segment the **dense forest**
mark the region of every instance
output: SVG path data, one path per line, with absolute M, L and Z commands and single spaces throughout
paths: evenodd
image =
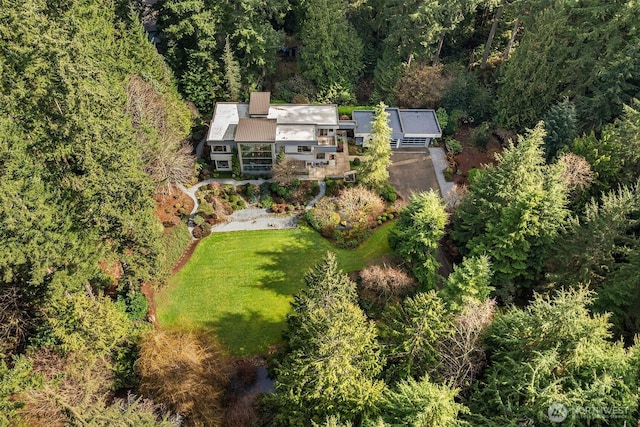
M 0 0 L 0 240 L 0 426 L 120 426 L 243 425 L 222 415 L 232 366 L 214 337 L 199 332 L 181 333 L 156 329 L 148 320 L 148 301 L 141 289 L 165 284 L 174 263 L 189 242 L 185 224 L 168 230 L 155 214 L 154 197 L 197 177 L 199 164 L 192 154 L 190 136 L 212 112 L 216 101 L 245 100 L 251 90 L 268 90 L 282 102 L 393 106 L 437 109 L 445 135 L 453 135 L 460 125 L 470 126 L 479 146 L 490 135 L 519 134 L 505 145 L 495 164 L 477 170 L 452 205 L 433 192 L 413 195 L 396 220 L 388 242 L 403 266 L 370 266 L 355 278 L 340 271 L 332 253 L 305 277 L 305 288 L 292 302 L 284 345 L 269 359 L 276 390 L 250 405 L 255 425 L 376 426 L 551 425 L 554 417 L 566 417 L 559 425 L 636 425 L 640 413 L 640 159 L 640 4 L 630 0 L 438 0 L 159 0 L 151 10 L 139 0 Z M 378 193 L 387 187 L 388 153 L 382 154 L 376 168 L 362 183 Z M 455 266 L 447 277 L 439 276 L 438 246 L 448 246 Z M 157 20 L 160 43 L 153 46 L 141 24 L 151 13 Z

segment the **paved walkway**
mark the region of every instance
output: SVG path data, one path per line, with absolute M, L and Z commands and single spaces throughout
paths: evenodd
M 446 195 L 452 190 L 454 186 L 453 182 L 446 181 L 443 171 L 449 166 L 449 164 L 443 147 L 429 147 L 430 156 L 432 160 L 436 176 L 437 181 L 440 188 L 440 192 L 442 197 Z
M 225 232 L 234 231 L 257 230 L 297 228 L 297 215 L 275 214 L 270 212 L 266 209 L 262 208 L 248 208 L 237 211 L 227 217 L 227 222 L 214 225 L 211 229 L 212 232 Z

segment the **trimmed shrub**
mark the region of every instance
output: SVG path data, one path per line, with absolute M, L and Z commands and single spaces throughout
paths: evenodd
M 453 169 L 450 167 L 448 167 L 444 169 L 443 173 L 445 180 L 451 182 L 453 179 Z
M 458 141 L 454 139 L 449 137 L 450 138 L 447 138 L 445 143 L 447 147 L 448 150 L 453 152 L 455 154 L 459 154 L 463 151 L 463 147 L 461 143 Z
M 281 204 L 273 204 L 271 207 L 272 212 L 275 213 L 284 213 L 286 212 L 289 205 L 283 203 Z
M 266 209 L 270 209 L 274 204 L 274 202 L 270 195 L 260 200 L 260 202 L 261 206 Z
M 441 128 L 443 131 L 447 128 L 449 120 L 449 115 L 445 109 L 441 107 L 436 110 L 436 115 Z
M 204 219 L 201 215 L 197 214 L 196 214 L 193 219 L 194 224 L 197 226 L 198 226 L 204 223 Z
M 340 248 L 345 249 L 355 249 L 372 235 L 372 230 L 363 224 L 359 224 L 348 230 L 335 230 L 334 235 L 335 245 Z
M 472 134 L 475 144 L 482 149 L 486 148 L 486 146 L 491 136 L 490 131 L 490 126 L 488 122 L 483 122 L 477 128 L 473 129 Z
M 457 131 L 461 120 L 467 116 L 466 112 L 462 110 L 457 109 L 450 112 L 449 116 L 446 129 L 442 129 L 446 135 L 454 135 Z
M 323 198 L 313 208 L 308 211 L 305 216 L 308 222 L 311 226 L 325 237 L 331 238 L 340 221 L 340 217 L 337 211 L 335 201 L 329 198 Z
M 380 192 L 380 196 L 387 201 L 392 203 L 396 201 L 397 199 L 397 194 L 393 186 L 389 185 L 386 185 Z

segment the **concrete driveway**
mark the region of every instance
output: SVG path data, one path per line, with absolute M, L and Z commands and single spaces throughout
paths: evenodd
M 440 190 L 431 158 L 429 152 L 426 148 L 413 148 L 404 150 L 400 149 L 394 150 L 391 157 L 392 165 L 389 170 L 389 180 L 396 190 L 398 194 L 403 200 L 408 201 L 410 194 L 425 191 L 432 189 L 439 192 Z

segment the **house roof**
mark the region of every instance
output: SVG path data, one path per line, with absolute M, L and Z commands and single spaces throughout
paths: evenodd
M 270 92 L 257 92 L 251 94 L 251 103 L 217 102 L 206 141 L 213 143 L 225 141 L 312 141 L 317 141 L 317 126 L 338 127 L 337 105 L 269 104 Z M 240 122 L 250 118 L 253 119 L 241 126 Z M 270 124 L 260 124 L 261 120 Z M 267 117 L 252 117 L 252 115 L 263 116 Z
M 333 104 L 316 105 L 300 104 L 274 104 L 269 107 L 268 118 L 277 120 L 278 124 L 314 124 L 322 126 L 338 126 L 338 118 L 337 105 Z
M 240 118 L 237 127 L 235 135 L 235 141 L 240 142 L 275 142 L 276 130 L 277 121 L 273 120 L 261 118 Z
M 397 139 L 405 137 L 441 137 L 441 131 L 434 110 L 420 110 L 416 109 L 408 110 L 403 110 L 395 108 L 387 108 L 386 110 L 389 115 L 389 124 L 392 130 L 392 138 Z M 356 124 L 355 133 L 362 134 L 367 134 L 371 133 L 371 127 L 374 117 L 374 111 L 370 110 L 354 110 L 352 114 Z
M 233 139 L 236 126 L 240 118 L 244 118 L 248 117 L 248 104 L 244 103 L 230 103 L 218 102 L 216 104 L 214 113 L 209 130 L 207 138 L 208 141 L 232 141 Z
M 355 133 L 360 133 L 367 134 L 371 133 L 372 125 L 374 118 L 374 110 L 354 110 L 352 114 L 353 119 L 356 121 L 356 126 Z M 392 139 L 398 139 L 403 137 L 403 128 L 398 109 L 394 108 L 386 108 L 386 112 L 390 115 L 388 121 L 392 131 Z
M 316 125 L 288 125 L 278 124 L 276 131 L 276 141 L 281 142 L 296 141 L 300 142 L 305 141 L 317 141 Z
M 256 115 L 261 115 L 265 116 L 269 113 L 270 101 L 270 92 L 251 92 L 250 95 L 249 109 L 249 113 L 251 116 Z
M 413 109 L 409 110 L 399 110 L 400 116 L 405 134 L 424 134 L 441 136 L 441 130 L 434 111 L 432 110 L 424 110 Z

